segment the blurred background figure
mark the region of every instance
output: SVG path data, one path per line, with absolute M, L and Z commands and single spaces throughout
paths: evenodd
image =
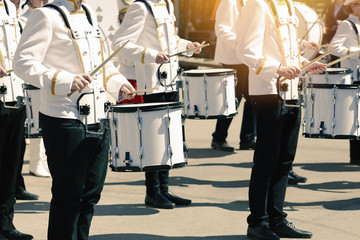
M 346 13 L 344 4 L 345 0 L 333 0 L 330 4 L 326 13 L 325 19 L 326 33 L 324 36 L 323 42 L 326 43 L 330 42 L 336 31 L 338 26 L 342 21 L 343 20 L 347 18 L 348 16 L 347 11 Z

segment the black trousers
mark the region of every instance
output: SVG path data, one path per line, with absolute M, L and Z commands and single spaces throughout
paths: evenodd
M 3 107 L 3 102 L 0 101 L 0 231 L 11 231 L 15 229 L 13 221 L 15 198 L 15 191 L 18 168 L 20 164 L 20 160 L 23 156 L 22 150 L 24 139 L 24 124 L 26 116 L 25 107 L 23 106 L 18 109 L 12 109 Z M 15 103 L 6 103 L 14 107 Z
M 254 154 L 254 164 L 252 170 L 249 189 L 249 196 L 250 214 L 248 218 L 249 227 L 253 227 L 265 224 L 270 224 L 270 226 L 275 226 L 281 223 L 286 218 L 287 214 L 283 212 L 283 207 L 287 185 L 288 174 L 295 156 L 297 146 L 301 112 L 299 107 L 288 107 L 284 105 L 282 100 L 276 95 L 269 95 L 265 96 L 259 96 L 253 97 L 257 118 L 257 137 L 256 148 Z
M 49 218 L 48 235 L 49 240 L 88 240 L 90 226 L 94 211 L 94 206 L 98 203 L 104 184 L 107 169 L 109 144 L 109 134 L 108 130 L 102 135 L 87 133 L 84 126 L 79 120 L 54 118 L 40 113 L 39 118 L 42 129 L 44 143 L 46 151 L 48 164 L 52 179 L 52 195 Z
M 236 74 L 238 79 L 238 83 L 236 87 L 236 96 L 240 104 L 242 98 L 245 98 L 241 130 L 240 135 L 240 143 L 251 143 L 255 141 L 256 131 L 256 126 L 255 115 L 254 111 L 253 106 L 249 97 L 248 88 L 248 77 L 249 71 L 248 67 L 244 64 L 236 65 L 224 65 L 223 63 L 223 67 L 236 70 Z M 234 118 L 229 118 L 225 119 L 218 119 L 216 125 L 215 131 L 212 135 L 214 141 L 219 142 L 224 142 L 228 135 L 228 130 L 233 119 Z
M 145 172 L 145 179 L 146 191 L 147 195 L 152 196 L 153 196 L 157 193 L 163 192 L 162 193 L 168 192 L 169 176 L 169 170 L 161 170 L 159 171 L 149 171 Z M 178 102 L 179 100 L 179 96 L 178 92 L 171 92 L 169 93 L 160 93 L 147 95 L 143 95 L 143 97 L 144 103 L 165 102 Z

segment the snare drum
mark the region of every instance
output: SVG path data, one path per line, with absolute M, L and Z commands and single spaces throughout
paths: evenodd
M 163 170 L 185 166 L 187 163 L 184 156 L 184 147 L 182 129 L 181 114 L 182 104 L 178 102 L 172 103 L 151 103 L 114 105 L 110 109 L 111 147 L 111 167 L 113 171 L 123 172 L 124 171 L 140 171 Z
M 348 139 L 356 139 L 359 135 L 359 93 L 360 85 L 344 85 L 322 84 L 309 84 L 305 90 L 305 102 L 304 109 L 305 107 L 303 122 L 303 136 L 311 138 L 325 138 Z
M 26 129 L 25 134 L 27 138 L 32 138 L 41 137 L 41 130 L 39 126 L 39 121 L 40 99 L 40 89 L 32 85 L 26 83 L 22 85 L 25 98 L 26 116 L 25 127 Z
M 352 84 L 352 70 L 347 68 L 326 68 L 328 69 L 324 72 L 320 74 L 307 74 L 305 77 L 305 83 L 308 84 Z
M 237 113 L 235 95 L 235 75 L 236 71 L 231 69 L 198 69 L 194 70 L 187 70 L 182 73 L 184 110 L 184 114 L 187 118 L 198 119 L 212 119 L 234 117 Z

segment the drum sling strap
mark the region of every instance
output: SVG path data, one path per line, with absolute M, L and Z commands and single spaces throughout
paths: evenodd
M 355 24 L 355 23 L 348 19 L 346 19 L 343 21 L 348 21 L 351 25 L 357 37 L 358 43 L 359 45 L 360 43 L 359 32 Z M 331 60 L 332 61 L 334 61 L 335 60 L 340 58 L 334 55 L 330 54 Z M 330 67 L 338 68 L 340 67 L 340 63 L 337 63 L 333 65 Z
M 71 29 L 70 24 L 67 17 L 66 16 L 65 12 L 58 6 L 53 4 L 48 4 L 43 7 L 47 7 L 52 8 L 58 11 L 62 17 L 67 28 Z M 87 18 L 90 24 L 93 25 L 93 20 L 92 22 L 91 16 L 89 11 L 85 5 L 82 5 L 82 7 L 85 12 Z
M 145 4 L 152 16 L 154 16 L 154 14 L 151 7 L 147 1 L 145 0 L 137 0 L 134 2 L 141 2 Z M 170 9 L 168 0 L 165 0 L 168 12 L 170 13 Z

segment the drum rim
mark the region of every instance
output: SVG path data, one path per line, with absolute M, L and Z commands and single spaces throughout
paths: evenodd
M 216 69 L 207 69 L 209 70 L 216 70 L 218 71 L 208 72 L 204 72 L 204 70 L 208 70 L 206 69 L 194 69 L 183 71 L 182 74 L 184 76 L 195 76 L 199 77 L 206 76 L 216 76 L 231 75 L 236 73 L 236 70 L 234 69 L 222 68 L 218 68 Z
M 347 68 L 328 68 L 327 70 L 322 73 L 318 74 L 321 75 L 326 75 L 324 74 L 330 75 L 345 74 L 351 74 L 353 71 L 351 69 Z M 329 69 L 338 70 L 336 71 L 328 72 Z
M 23 89 L 30 90 L 39 90 L 41 89 L 37 87 L 27 83 L 23 83 L 22 85 Z
M 322 89 L 320 88 L 327 89 L 331 89 L 335 88 L 342 89 L 360 89 L 360 85 L 354 84 L 308 84 L 307 83 L 306 88 L 311 88 Z
M 143 104 L 150 104 L 148 103 L 125 104 L 121 104 L 113 105 L 110 108 L 110 112 L 118 112 L 127 113 L 136 112 L 140 110 L 143 112 L 150 112 L 154 111 L 168 109 L 166 108 L 173 109 L 180 109 L 184 106 L 182 102 L 157 102 L 153 103 L 150 103 L 153 105 L 141 106 Z

